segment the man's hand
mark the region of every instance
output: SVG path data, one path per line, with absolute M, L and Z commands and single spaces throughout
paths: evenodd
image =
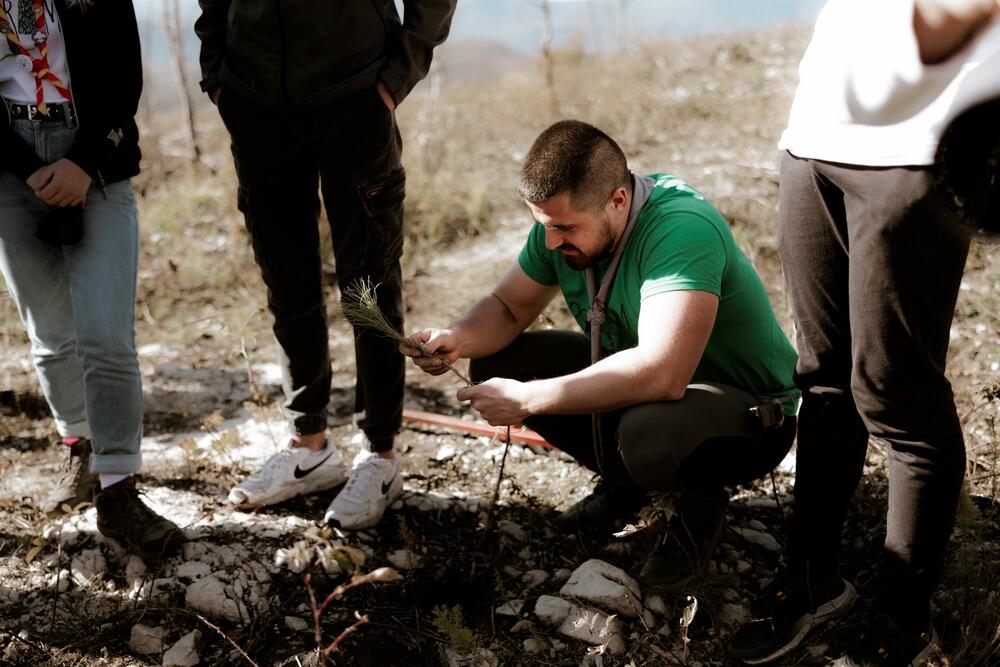
M 387 87 L 383 83 L 379 82 L 376 85 L 377 91 L 382 99 L 387 108 L 391 111 L 395 111 L 396 104 L 392 95 Z
M 461 401 L 470 401 L 471 407 L 478 411 L 487 422 L 495 426 L 504 426 L 518 424 L 531 415 L 531 384 L 502 378 L 493 378 L 481 384 L 461 389 L 455 395 Z
M 34 172 L 26 181 L 27 185 L 32 188 L 37 197 L 50 206 L 63 207 L 80 205 L 85 207 L 86 201 L 86 195 L 92 181 L 91 177 L 77 165 L 70 160 L 63 158 Z
M 425 372 L 432 375 L 441 375 L 449 370 L 445 362 L 452 365 L 458 358 L 458 338 L 452 329 L 426 329 L 413 334 L 409 339 L 410 345 L 400 344 L 399 349 L 405 355 L 411 357 L 414 363 Z

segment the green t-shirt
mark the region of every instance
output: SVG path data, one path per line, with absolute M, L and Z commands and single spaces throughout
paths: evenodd
M 660 293 L 682 290 L 707 291 L 720 297 L 716 321 L 692 382 L 723 382 L 763 397 L 780 397 L 794 392 L 793 373 L 798 356 L 777 322 L 758 274 L 733 239 L 730 229 L 715 207 L 686 183 L 668 174 L 651 174 L 656 184 L 649 199 L 642 209 L 621 260 L 607 303 L 607 318 L 601 329 L 601 346 L 612 353 L 638 345 L 638 318 L 642 300 Z M 586 272 L 569 267 L 560 251 L 545 248 L 544 227 L 535 223 L 519 256 L 519 265 L 530 278 L 543 285 L 559 285 L 571 312 L 585 333 L 590 329 L 585 317 L 589 306 Z M 595 265 L 598 283 L 611 260 L 603 260 Z M 798 402 L 790 400 L 784 404 L 785 414 L 795 414 Z

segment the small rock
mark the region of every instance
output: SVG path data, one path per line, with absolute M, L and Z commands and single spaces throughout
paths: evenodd
M 629 617 L 637 617 L 641 614 L 640 591 L 638 583 L 621 569 L 597 559 L 591 559 L 584 563 L 574 571 L 567 582 L 560 590 L 560 595 L 578 598 L 615 611 Z
M 71 563 L 71 571 L 73 579 L 79 586 L 85 586 L 89 584 L 96 578 L 100 577 L 107 570 L 107 563 L 100 549 L 87 549 L 74 556 Z
M 387 555 L 387 559 L 392 565 L 398 569 L 406 570 L 419 568 L 422 564 L 421 559 L 418 555 L 407 549 L 400 549 L 392 552 Z
M 159 653 L 163 651 L 163 637 L 164 631 L 162 627 L 152 627 L 141 624 L 137 624 L 132 627 L 129 646 L 138 653 L 144 655 Z
M 522 633 L 533 632 L 535 627 L 534 623 L 528 619 L 521 619 L 511 627 L 510 631 L 515 634 Z
M 524 640 L 523 645 L 525 652 L 529 654 L 538 654 L 544 652 L 549 648 L 548 642 L 544 639 L 532 637 Z
M 513 538 L 518 541 L 524 541 L 526 538 L 526 534 L 523 528 L 518 524 L 512 521 L 506 520 L 500 520 L 497 524 L 501 532 Z
M 722 596 L 726 601 L 735 602 L 739 600 L 740 596 L 739 592 L 731 588 L 723 589 Z
M 461 654 L 450 647 L 444 647 L 442 651 L 445 663 L 449 667 L 497 667 L 499 664 L 499 659 L 490 650 L 483 648 L 477 649 L 465 654 Z
M 744 607 L 738 604 L 727 603 L 722 605 L 718 613 L 718 620 L 722 625 L 732 627 L 743 623 L 747 620 L 748 615 Z
M 518 617 L 521 613 L 524 604 L 524 600 L 516 599 L 504 603 L 495 609 L 495 614 L 502 616 Z
M 309 629 L 309 624 L 302 618 L 291 616 L 285 616 L 285 626 L 296 632 L 301 632 Z
M 163 657 L 162 667 L 192 667 L 201 663 L 197 650 L 200 645 L 201 637 L 200 631 L 194 630 L 183 637 L 166 651 Z
M 559 633 L 565 636 L 587 642 L 593 645 L 607 645 L 610 652 L 616 655 L 624 654 L 625 648 L 622 624 L 620 620 L 596 610 L 581 607 L 570 602 L 554 596 L 542 596 L 536 601 L 535 614 L 540 620 L 556 628 Z
M 810 657 L 816 659 L 822 658 L 829 651 L 830 647 L 828 644 L 822 643 L 818 644 L 814 644 L 807 647 L 807 652 Z
M 658 615 L 662 616 L 667 613 L 667 607 L 665 602 L 661 596 L 653 594 L 655 595 L 646 596 L 645 603 L 646 608 Z
M 177 568 L 175 575 L 179 578 L 185 578 L 191 580 L 196 580 L 211 574 L 212 570 L 210 565 L 201 561 L 186 561 Z
M 440 463 L 445 462 L 455 457 L 457 452 L 456 448 L 450 444 L 442 445 L 434 456 L 434 460 Z
M 737 560 L 735 567 L 737 573 L 742 574 L 747 572 L 751 570 L 752 568 L 751 564 L 746 561 L 742 560 Z
M 568 580 L 572 573 L 572 571 L 566 568 L 559 568 L 553 572 L 552 578 L 553 584 L 561 584 Z
M 758 520 L 754 519 L 749 521 L 747 525 L 750 528 L 762 532 L 767 532 L 768 528 L 765 524 Z
M 525 586 L 525 592 L 530 591 L 540 586 L 549 579 L 549 574 L 545 570 L 529 570 L 522 575 L 522 582 Z
M 198 611 L 210 617 L 221 618 L 234 622 L 238 622 L 249 619 L 244 617 L 244 609 L 237 601 L 230 598 L 223 583 L 213 575 L 198 580 L 186 587 L 185 596 L 186 605 L 193 610 Z
M 781 547 L 775 538 L 769 533 L 749 528 L 732 527 L 732 530 L 747 542 L 760 547 L 772 553 L 776 553 L 781 551 Z

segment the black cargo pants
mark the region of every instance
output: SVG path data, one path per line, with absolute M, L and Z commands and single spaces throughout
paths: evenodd
M 939 579 L 965 469 L 963 436 L 949 383 L 944 374 L 951 324 L 970 240 L 934 184 L 933 174 L 923 167 L 869 168 L 807 160 L 786 154 L 780 167 L 779 246 L 797 329 L 798 352 L 797 383 L 803 391 L 797 445 L 797 471 L 790 565 L 796 574 L 825 579 L 836 576 L 841 534 L 850 500 L 861 478 L 870 434 L 889 444 L 889 499 L 884 571 L 880 584 L 880 606 L 913 632 L 927 630 L 930 597 Z
M 321 191 L 330 224 L 339 283 L 344 288 L 363 278 L 378 285 L 378 304 L 389 321 L 402 332 L 403 316 L 400 258 L 403 245 L 402 223 L 405 176 L 400 164 L 401 141 L 394 115 L 385 105 L 375 88 L 363 90 L 326 107 L 309 113 L 285 114 L 266 111 L 226 89 L 219 98 L 219 112 L 230 133 L 239 183 L 238 202 L 252 240 L 255 257 L 265 284 L 285 379 L 286 411 L 298 435 L 318 433 L 326 429 L 331 380 L 326 311 L 321 280 L 321 260 L 318 221 Z M 354 330 L 357 371 L 357 409 L 367 412 L 361 425 L 375 451 L 389 450 L 401 423 L 404 382 L 404 360 L 394 343 L 370 330 Z

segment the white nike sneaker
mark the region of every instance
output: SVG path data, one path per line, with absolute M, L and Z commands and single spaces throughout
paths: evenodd
M 355 460 L 355 467 L 345 487 L 331 503 L 325 515 L 325 521 L 343 529 L 362 529 L 371 527 L 379 523 L 386 509 L 402 492 L 402 477 L 399 473 L 399 462 L 394 459 L 387 459 L 370 452 L 365 452 Z
M 227 499 L 234 504 L 268 505 L 275 504 L 295 496 L 325 490 L 342 484 L 347 478 L 346 466 L 338 450 L 328 440 L 326 448 L 314 453 L 304 447 L 289 446 L 271 457 L 258 472 L 231 489 Z

